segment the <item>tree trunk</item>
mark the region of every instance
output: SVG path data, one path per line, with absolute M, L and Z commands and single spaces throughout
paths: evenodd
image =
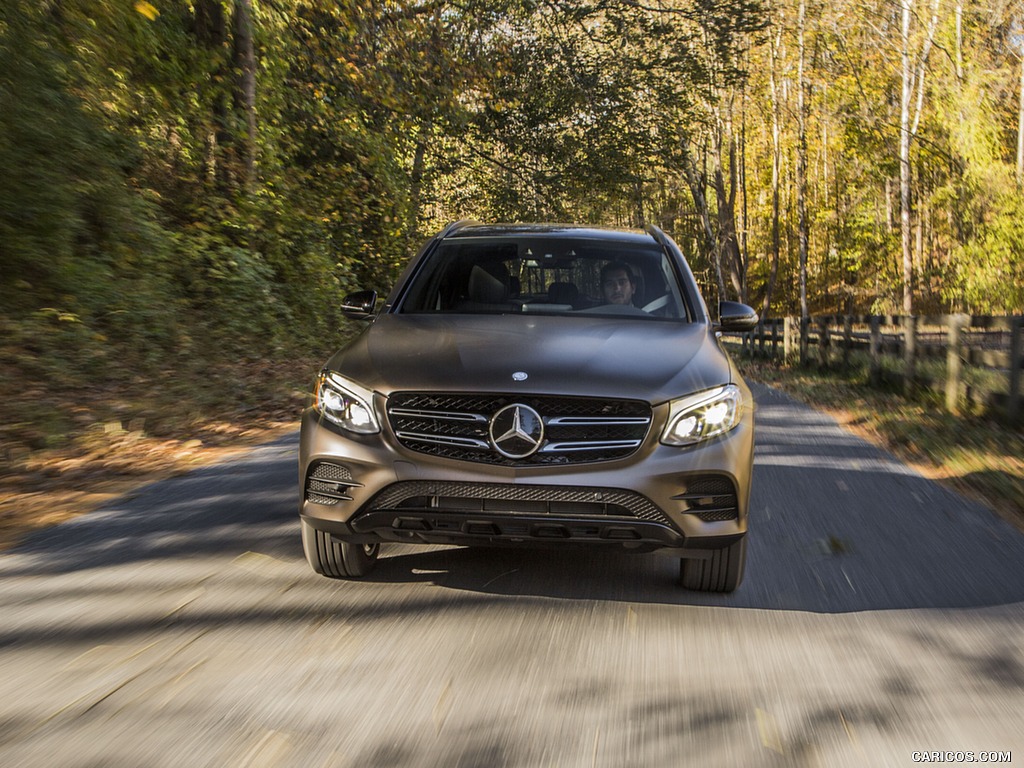
M 196 0 L 194 7 L 195 18 L 193 33 L 199 44 L 209 52 L 214 62 L 209 76 L 215 90 L 212 101 L 212 127 L 207 134 L 205 164 L 205 175 L 208 181 L 216 183 L 224 181 L 226 164 L 223 157 L 223 149 L 229 142 L 229 110 L 226 95 L 219 85 L 223 77 L 224 63 L 222 57 L 222 51 L 227 39 L 226 21 L 221 3 L 217 0 Z
M 731 118 L 726 121 L 719 119 L 716 128 L 714 154 L 715 162 L 713 185 L 716 196 L 718 219 L 717 241 L 723 270 L 728 274 L 729 281 L 739 301 L 746 301 L 741 255 L 738 243 L 736 221 L 736 202 L 738 187 L 737 153 L 736 138 L 733 132 Z
M 742 287 L 741 298 L 742 303 L 749 303 L 748 271 L 749 263 L 748 237 L 749 229 L 749 220 L 747 176 L 746 107 L 746 88 L 744 84 L 741 88 L 741 116 L 740 131 L 738 136 L 739 152 L 739 191 L 741 199 L 737 237 L 737 245 Z
M 771 300 L 777 279 L 781 248 L 780 217 L 781 150 L 780 106 L 776 74 L 781 34 L 781 30 L 771 42 L 769 79 L 771 106 L 772 130 L 772 211 L 771 238 L 771 265 L 761 315 L 766 318 L 769 313 Z
M 902 11 L 901 26 L 901 80 L 899 157 L 900 167 L 900 207 L 903 296 L 902 308 L 905 315 L 911 315 L 913 310 L 912 280 L 913 276 L 911 221 L 910 112 L 913 87 L 910 46 L 910 28 L 913 9 L 913 0 L 901 0 Z
M 914 12 L 914 0 L 901 0 L 901 111 L 900 162 L 901 242 L 903 266 L 903 314 L 910 316 L 913 312 L 914 264 L 912 222 L 912 173 L 910 153 L 911 141 L 916 135 L 923 109 L 926 64 L 938 25 L 938 13 L 940 0 L 933 0 L 930 17 L 923 42 L 915 63 L 911 63 L 911 23 Z M 914 113 L 911 117 L 911 104 L 914 100 Z M 917 92 L 915 101 L 914 96 L 915 88 Z
M 1020 70 L 1020 86 L 1019 103 L 1017 152 L 1016 175 L 1018 185 L 1024 185 L 1024 45 L 1019 52 L 1021 61 Z
M 721 254 L 711 221 L 711 215 L 704 189 L 703 179 L 696 166 L 688 145 L 688 139 L 684 137 L 681 144 L 683 170 L 689 187 L 700 222 L 706 250 L 713 265 L 720 299 L 724 299 L 726 295 L 725 283 L 722 272 Z
M 255 181 L 256 143 L 257 126 L 255 105 L 257 81 L 252 0 L 235 0 L 233 16 L 233 69 L 235 73 L 234 106 L 236 120 L 241 126 L 240 135 L 235 137 L 241 182 L 244 188 L 250 188 Z
M 961 0 L 957 0 L 955 7 L 955 59 L 956 75 L 958 83 L 962 83 L 964 75 L 963 68 L 963 55 L 962 51 L 963 37 L 962 29 L 963 7 Z
M 643 181 L 638 179 L 634 185 L 634 219 L 633 226 L 640 229 L 644 228 L 646 224 L 645 208 L 644 204 L 645 200 L 643 185 Z
M 806 93 L 807 85 L 805 79 L 805 46 L 804 41 L 806 10 L 806 0 L 800 0 L 798 15 L 798 86 L 797 93 L 798 103 L 797 194 L 799 242 L 799 282 L 801 318 L 806 319 L 809 315 L 809 306 L 807 292 L 807 268 L 809 244 L 809 226 L 807 212 L 807 136 L 806 129 L 807 113 Z
M 411 208 L 410 223 L 407 237 L 411 248 L 418 246 L 421 237 L 420 228 L 420 222 L 422 203 L 422 194 L 423 180 L 425 173 L 425 155 L 428 142 L 433 134 L 432 119 L 428 118 L 421 128 L 416 140 L 410 177 L 410 204 Z

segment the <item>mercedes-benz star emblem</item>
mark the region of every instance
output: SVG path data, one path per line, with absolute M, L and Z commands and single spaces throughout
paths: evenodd
M 539 449 L 543 441 L 544 427 L 541 415 L 531 407 L 521 404 L 511 404 L 501 409 L 492 417 L 489 428 L 491 442 L 497 452 L 510 459 L 520 459 L 529 457 Z

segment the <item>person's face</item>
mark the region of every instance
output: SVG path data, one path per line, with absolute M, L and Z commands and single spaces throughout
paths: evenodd
M 606 276 L 603 285 L 604 294 L 607 302 L 613 304 L 631 304 L 634 291 L 634 287 L 628 274 L 623 270 L 612 270 Z

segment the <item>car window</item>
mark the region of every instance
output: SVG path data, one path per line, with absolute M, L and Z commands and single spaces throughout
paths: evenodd
M 643 247 L 615 242 L 561 238 L 521 240 L 502 238 L 457 238 L 441 244 L 414 277 L 397 311 L 404 313 L 524 313 L 558 315 L 610 315 L 643 319 L 686 319 L 688 315 L 679 283 L 679 275 L 667 255 L 658 246 Z

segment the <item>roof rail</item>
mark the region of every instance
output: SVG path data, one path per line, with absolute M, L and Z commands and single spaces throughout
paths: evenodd
M 644 230 L 654 238 L 658 243 L 664 247 L 669 247 L 668 237 L 665 234 L 660 228 L 652 224 L 646 224 Z
M 452 234 L 458 230 L 467 226 L 477 225 L 481 222 L 473 219 L 463 219 L 452 223 L 445 228 L 438 236 L 438 239 L 442 239 Z

